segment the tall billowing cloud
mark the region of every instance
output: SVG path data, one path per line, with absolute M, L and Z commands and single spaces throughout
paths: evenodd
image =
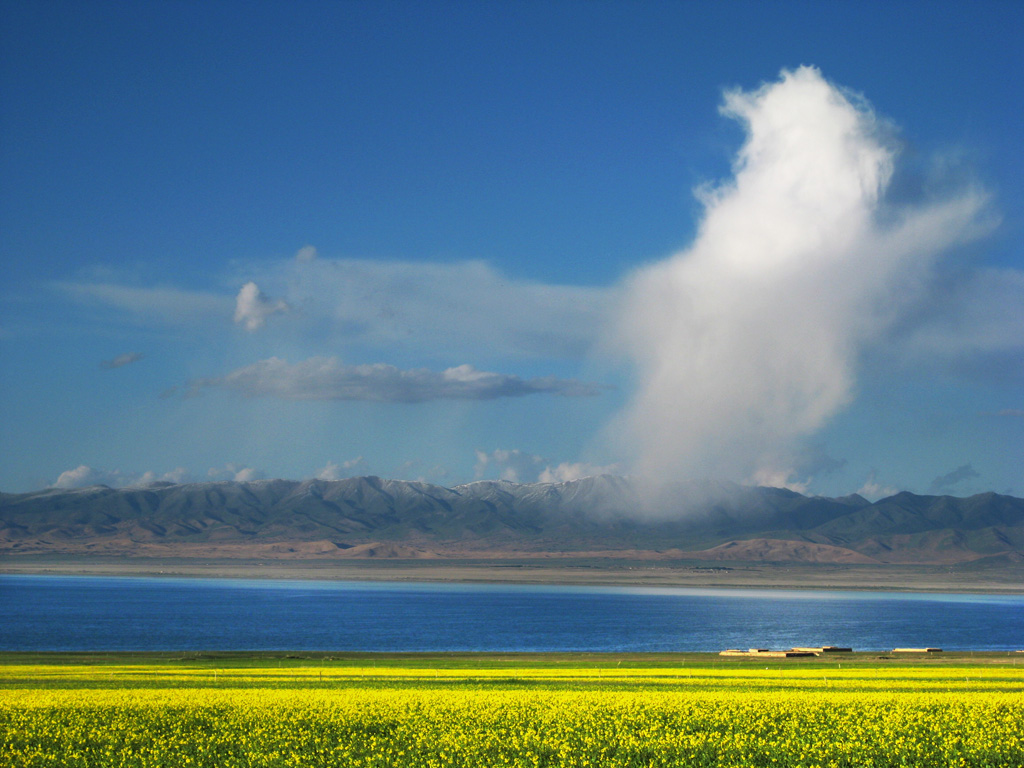
M 748 136 L 735 161 L 733 179 L 701 194 L 706 208 L 695 242 L 685 251 L 638 271 L 629 281 L 616 341 L 635 362 L 638 389 L 619 426 L 636 458 L 636 471 L 656 478 L 721 477 L 780 485 L 793 484 L 802 440 L 820 429 L 853 399 L 859 359 L 864 350 L 881 339 L 927 290 L 929 274 L 939 254 L 978 235 L 983 228 L 984 196 L 972 190 L 913 208 L 895 209 L 884 201 L 896 159 L 886 126 L 863 101 L 828 83 L 817 69 L 804 66 L 753 92 L 727 92 L 722 112 L 744 124 Z

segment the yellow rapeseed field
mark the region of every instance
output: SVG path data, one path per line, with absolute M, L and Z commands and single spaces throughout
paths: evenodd
M 215 768 L 261 766 L 487 766 L 859 766 L 1024 766 L 1024 667 L 959 665 L 736 665 L 621 669 L 612 661 L 601 667 L 552 668 L 524 663 L 505 668 L 358 666 L 337 664 L 212 668 L 208 665 L 0 665 L 0 763 L 11 768 L 36 767 L 208 766 Z

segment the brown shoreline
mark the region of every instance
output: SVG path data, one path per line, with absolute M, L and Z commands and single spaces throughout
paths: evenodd
M 624 560 L 608 558 L 492 559 L 347 559 L 243 559 L 21 555 L 0 558 L 0 574 L 89 576 L 223 578 L 344 581 L 423 582 L 542 585 L 721 588 L 740 589 L 851 589 L 855 590 L 1010 594 L 1024 594 L 1024 568 L 972 568 L 968 566 L 848 564 Z

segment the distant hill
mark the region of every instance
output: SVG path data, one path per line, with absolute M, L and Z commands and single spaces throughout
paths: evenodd
M 429 484 L 362 477 L 340 480 L 221 482 L 186 484 L 161 483 L 120 489 L 98 486 L 73 490 L 52 489 L 26 494 L 0 494 L 0 555 L 25 553 L 288 558 L 426 558 L 583 556 L 780 562 L 953 564 L 990 559 L 1024 560 L 1024 499 L 990 493 L 963 498 L 902 493 L 872 503 L 857 495 L 838 498 L 810 497 L 784 489 L 704 482 L 676 483 L 654 489 L 640 479 L 603 475 L 570 482 L 522 484 L 500 481 L 482 481 L 449 488 Z

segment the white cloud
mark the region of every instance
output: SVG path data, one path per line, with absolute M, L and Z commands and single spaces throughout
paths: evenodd
M 152 471 L 147 471 L 140 473 L 126 473 L 119 470 L 106 470 L 96 469 L 83 464 L 73 469 L 62 472 L 52 487 L 66 489 L 81 488 L 96 485 L 104 485 L 117 488 L 140 486 L 155 482 L 166 482 L 179 483 L 187 481 L 189 476 L 186 469 L 179 467 L 169 472 L 159 473 Z
M 323 342 L 414 349 L 419 353 L 474 357 L 504 355 L 573 359 L 585 357 L 607 328 L 622 292 L 617 288 L 544 284 L 510 277 L 479 261 L 439 263 L 308 258 L 316 249 L 308 245 L 289 260 L 244 265 L 247 276 L 255 275 L 235 297 L 173 288 L 125 286 L 108 283 L 56 283 L 56 287 L 81 301 L 131 314 L 140 322 L 180 327 L 209 327 L 216 318 L 236 313 L 236 321 L 256 331 L 270 315 L 300 307 L 294 322 L 298 339 L 320 346 Z M 1024 272 L 1010 269 L 988 269 L 965 274 L 943 286 L 904 285 L 894 291 L 900 312 L 913 305 L 918 313 L 902 319 L 898 336 L 889 342 L 895 357 L 915 356 L 915 363 L 930 360 L 965 361 L 979 354 L 1020 354 L 1024 335 Z M 875 229 L 884 235 L 876 245 L 863 238 L 860 244 L 892 250 L 919 248 L 918 255 L 974 233 L 985 223 L 975 216 L 983 197 L 972 193 L 940 205 L 905 213 L 905 231 Z M 725 198 L 750 198 L 748 191 L 726 185 L 703 195 L 718 218 L 742 206 L 725 206 Z M 755 224 L 773 220 L 772 210 L 735 229 L 733 239 L 747 233 L 756 242 Z M 884 275 L 869 254 L 860 264 L 865 273 Z M 869 322 L 886 316 L 878 311 L 885 299 L 879 299 L 865 317 Z M 814 275 L 808 274 L 792 288 L 805 292 Z M 256 286 L 266 284 L 279 299 L 263 297 Z M 719 240 L 725 240 L 720 226 L 713 231 Z M 746 282 L 754 282 L 758 276 L 751 271 Z M 863 274 L 854 284 L 871 281 Z M 846 270 L 856 272 L 853 262 L 847 262 Z M 699 241 L 706 247 L 710 234 Z
M 751 485 L 764 487 L 783 488 L 802 494 L 809 492 L 816 477 L 828 476 L 842 468 L 847 461 L 834 458 L 827 453 L 822 445 L 815 443 L 809 443 L 800 446 L 788 454 L 791 465 L 785 468 L 759 467 L 743 482 Z
M 856 493 L 873 502 L 886 497 L 893 496 L 901 491 L 897 488 L 879 483 L 876 476 L 876 472 L 872 470 L 865 482 L 856 492 Z
M 60 488 L 76 488 L 94 485 L 110 485 L 114 477 L 113 473 L 101 472 L 85 465 L 81 465 L 73 469 L 62 472 L 59 476 L 53 487 Z
M 255 282 L 250 281 L 244 284 L 237 295 L 234 317 L 235 324 L 243 324 L 246 330 L 252 332 L 264 327 L 267 318 L 275 314 L 286 312 L 290 307 L 282 300 L 273 301 L 262 293 Z
M 615 344 L 634 361 L 640 386 L 615 431 L 626 435 L 627 449 L 636 456 L 635 471 L 657 478 L 708 477 L 780 479 L 789 485 L 803 442 L 851 402 L 863 351 L 881 343 L 896 324 L 927 298 L 934 263 L 942 253 L 987 231 L 984 196 L 971 189 L 939 201 L 897 211 L 883 202 L 895 160 L 886 127 L 863 101 L 826 82 L 815 68 L 802 67 L 753 92 L 728 92 L 722 112 L 745 125 L 748 137 L 736 160 L 733 179 L 704 194 L 706 210 L 696 240 L 688 250 L 638 271 L 628 282 Z
M 617 474 L 620 470 L 619 465 L 615 464 L 602 466 L 585 463 L 567 463 L 563 462 L 554 467 L 548 466 L 541 472 L 538 478 L 538 482 L 547 483 L 554 483 L 569 482 L 592 476 L 606 474 Z
M 122 367 L 138 361 L 144 357 L 141 353 L 132 352 L 120 355 L 112 359 L 100 361 L 100 367 L 104 369 L 114 369 Z
M 497 449 L 490 453 L 480 450 L 475 451 L 474 479 L 496 478 L 507 481 L 523 483 L 539 482 L 544 483 L 555 483 L 568 482 L 595 475 L 617 473 L 621 468 L 616 464 L 601 466 L 583 462 L 564 462 L 553 466 L 543 456 L 532 454 L 516 449 Z
M 131 485 L 144 485 L 155 482 L 183 483 L 190 481 L 190 474 L 184 467 L 178 467 L 173 470 L 161 474 L 151 471 L 143 472 Z
M 363 474 L 365 474 L 367 464 L 364 457 L 360 456 L 356 458 L 344 461 L 340 464 L 328 461 L 326 465 L 315 474 L 316 479 L 328 481 L 335 481 Z
M 478 449 L 475 451 L 476 461 L 474 468 L 474 479 L 479 480 L 489 476 L 512 482 L 532 482 L 536 477 L 544 461 L 543 457 L 526 453 L 518 449 L 497 449 L 490 453 Z
M 306 245 L 298 250 L 295 255 L 295 260 L 299 262 L 306 263 L 314 261 L 318 257 L 317 247 L 310 245 Z
M 232 390 L 251 397 L 273 397 L 288 400 L 352 400 L 412 403 L 443 399 L 484 400 L 544 393 L 575 397 L 597 395 L 602 387 L 574 380 L 551 377 L 525 379 L 512 375 L 480 371 L 466 364 L 437 372 L 424 369 L 403 370 L 387 364 L 375 364 L 347 366 L 335 357 L 315 357 L 293 364 L 275 357 L 263 360 L 220 377 L 201 379 L 192 383 L 191 393 L 210 387 Z
M 229 463 L 222 467 L 210 468 L 207 472 L 207 477 L 212 480 L 217 481 L 223 481 L 246 482 L 266 478 L 265 472 L 237 463 Z
M 748 481 L 751 485 L 773 488 L 784 488 L 802 494 L 807 493 L 811 480 L 798 480 L 794 477 L 796 473 L 792 470 L 785 469 L 781 470 L 762 469 L 754 472 Z

